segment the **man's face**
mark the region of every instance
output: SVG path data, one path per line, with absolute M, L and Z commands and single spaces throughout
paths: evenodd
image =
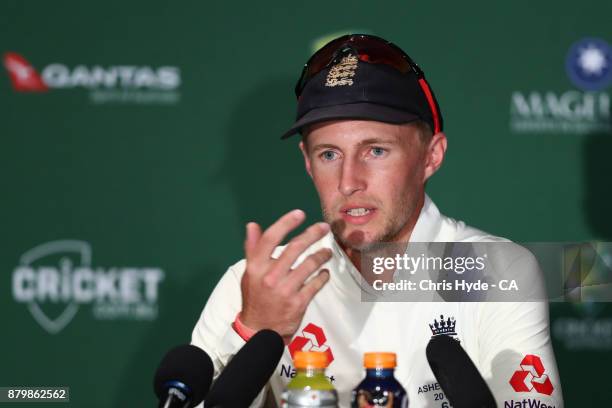
M 418 127 L 410 124 L 397 125 L 373 121 L 356 120 L 326 121 L 309 128 L 306 145 L 300 144 L 306 162 L 306 166 L 318 192 L 325 221 L 330 224 L 337 239 L 344 247 L 360 251 L 377 242 L 407 241 L 421 206 L 424 192 L 424 183 L 430 173 L 426 171 L 427 161 L 427 148 L 420 139 Z

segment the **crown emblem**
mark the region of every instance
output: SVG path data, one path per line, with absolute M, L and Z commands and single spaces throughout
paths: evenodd
M 434 319 L 433 324 L 429 324 L 430 328 L 432 332 L 432 337 L 442 335 L 456 336 L 457 334 L 455 330 L 456 322 L 453 317 L 449 317 L 445 320 L 443 315 L 440 315 L 440 320 Z
M 350 54 L 343 57 L 340 62 L 331 68 L 327 76 L 325 86 L 329 87 L 344 86 L 353 86 L 353 80 L 358 64 L 358 58 L 354 55 Z

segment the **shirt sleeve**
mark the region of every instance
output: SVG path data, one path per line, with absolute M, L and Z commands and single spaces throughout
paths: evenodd
M 550 337 L 548 301 L 543 300 L 520 302 L 489 302 L 480 304 L 479 335 L 479 348 L 478 365 L 494 396 L 499 407 L 532 406 L 545 407 L 563 407 L 561 384 Z M 535 258 L 530 253 L 512 264 L 509 273 L 527 271 L 534 274 L 533 278 L 535 286 L 543 286 L 543 279 Z
M 216 379 L 227 365 L 230 359 L 244 346 L 245 342 L 232 328 L 232 324 L 237 314 L 242 309 L 242 303 L 240 283 L 246 264 L 244 259 L 229 268 L 218 283 L 209 298 L 193 331 L 191 343 L 202 349 L 210 356 L 214 366 L 214 378 Z M 250 406 L 253 408 L 262 407 L 265 400 L 266 386 Z M 201 403 L 198 408 L 204 407 Z

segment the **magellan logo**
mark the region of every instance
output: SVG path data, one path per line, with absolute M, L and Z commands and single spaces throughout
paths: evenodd
M 3 63 L 9 75 L 13 89 L 17 92 L 42 92 L 52 89 L 69 89 L 82 88 L 90 91 L 91 102 L 98 103 L 116 102 L 145 104 L 152 103 L 173 104 L 178 102 L 180 98 L 179 88 L 181 84 L 181 76 L 180 69 L 175 66 L 168 66 L 154 67 L 146 65 L 119 65 L 103 66 L 99 65 L 89 66 L 83 64 L 72 67 L 61 63 L 52 63 L 42 68 L 40 76 L 31 63 L 26 60 L 22 55 L 14 52 L 8 52 L 4 54 Z
M 296 351 L 317 351 L 326 353 L 328 358 L 328 363 L 331 363 L 334 359 L 334 357 L 330 347 L 326 343 L 327 339 L 322 328 L 310 322 L 302 331 L 302 335 L 296 336 L 288 346 L 292 359 Z
M 542 91 L 534 90 L 527 91 L 519 90 L 512 92 L 510 100 L 510 128 L 517 133 L 552 133 L 583 134 L 595 132 L 606 132 L 611 130 L 611 111 L 610 94 L 604 90 L 612 83 L 611 51 L 610 46 L 602 39 L 584 39 L 571 46 L 566 59 L 566 70 L 569 80 L 579 89 L 570 89 L 561 91 L 549 90 Z
M 566 60 L 566 68 L 569 78 L 578 88 L 595 91 L 600 90 L 608 86 L 612 81 L 612 48 L 606 41 L 596 38 L 586 38 L 573 44 L 568 53 Z
M 157 303 L 159 284 L 164 280 L 164 271 L 158 268 L 137 267 L 101 267 L 92 265 L 92 253 L 90 245 L 86 242 L 77 240 L 62 240 L 45 243 L 29 250 L 22 255 L 12 275 L 12 292 L 15 301 L 26 304 L 33 317 L 43 329 L 52 334 L 58 333 L 70 323 L 82 306 L 91 306 L 94 318 L 102 320 L 124 319 L 143 320 L 152 320 L 157 318 L 158 310 Z

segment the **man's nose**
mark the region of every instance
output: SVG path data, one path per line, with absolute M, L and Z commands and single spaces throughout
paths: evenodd
M 362 163 L 358 160 L 354 158 L 348 158 L 348 157 L 343 160 L 341 171 L 340 180 L 338 188 L 343 195 L 350 195 L 360 190 L 364 190 L 366 186 L 365 177 L 365 170 Z

